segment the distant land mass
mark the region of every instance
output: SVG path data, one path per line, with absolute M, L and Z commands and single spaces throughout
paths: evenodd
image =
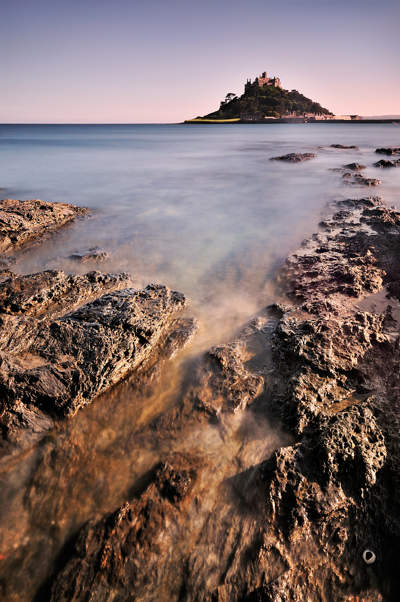
M 234 120 L 256 121 L 266 119 L 295 118 L 318 118 L 325 119 L 333 116 L 332 112 L 315 101 L 308 98 L 296 90 L 284 90 L 278 77 L 268 77 L 267 72 L 263 73 L 253 81 L 249 80 L 245 83 L 244 93 L 239 97 L 233 93 L 228 93 L 223 101 L 221 101 L 219 109 L 204 116 L 195 119 L 220 120 Z

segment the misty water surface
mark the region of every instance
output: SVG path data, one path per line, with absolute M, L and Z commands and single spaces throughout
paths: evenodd
M 273 125 L 194 126 L 176 125 L 54 126 L 0 126 L 0 187 L 4 189 L 2 196 L 67 201 L 89 206 L 93 218 L 84 220 L 65 230 L 25 258 L 18 268 L 28 271 L 56 265 L 69 269 L 77 269 L 62 260 L 64 255 L 93 246 L 100 246 L 111 252 L 111 261 L 103 268 L 129 271 L 139 283 L 162 282 L 183 292 L 191 299 L 194 308 L 222 304 L 222 313 L 228 321 L 230 315 L 245 315 L 254 308 L 254 295 L 263 290 L 267 293 L 270 273 L 316 224 L 327 201 L 350 195 L 371 194 L 371 190 L 345 186 L 338 174 L 328 169 L 355 160 L 368 165 L 367 175 L 384 178 L 380 189 L 372 189 L 372 194 L 383 194 L 388 201 L 395 202 L 400 175 L 396 170 L 383 171 L 370 167 L 377 157 L 373 151 L 377 146 L 399 144 L 400 128 L 394 125 L 330 124 L 279 124 Z M 295 151 L 311 151 L 319 153 L 317 159 L 296 165 L 268 161 L 271 156 Z M 355 144 L 360 146 L 360 152 L 319 148 L 334 143 Z

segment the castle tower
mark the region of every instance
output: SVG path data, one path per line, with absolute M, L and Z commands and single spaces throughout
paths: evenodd
M 266 71 L 265 71 L 256 79 L 258 79 L 258 83 L 259 87 L 262 87 L 269 84 L 269 78 Z

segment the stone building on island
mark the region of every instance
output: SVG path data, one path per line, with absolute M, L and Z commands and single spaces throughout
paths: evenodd
M 261 88 L 267 86 L 281 88 L 281 80 L 277 77 L 269 78 L 266 71 L 264 71 L 260 76 L 255 78 L 253 83 L 249 78 L 245 84 L 245 93 L 256 88 Z

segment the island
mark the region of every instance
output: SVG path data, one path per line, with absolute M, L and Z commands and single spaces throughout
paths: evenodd
M 336 123 L 341 122 L 360 123 L 393 123 L 393 118 L 363 118 L 358 115 L 336 115 L 319 103 L 305 96 L 295 89 L 289 90 L 283 88 L 279 77 L 269 77 L 265 71 L 253 80 L 249 79 L 245 82 L 243 95 L 239 96 L 232 92 L 228 92 L 225 97 L 220 103 L 219 109 L 208 114 L 191 119 L 185 120 L 185 124 L 198 124 L 267 123 Z

